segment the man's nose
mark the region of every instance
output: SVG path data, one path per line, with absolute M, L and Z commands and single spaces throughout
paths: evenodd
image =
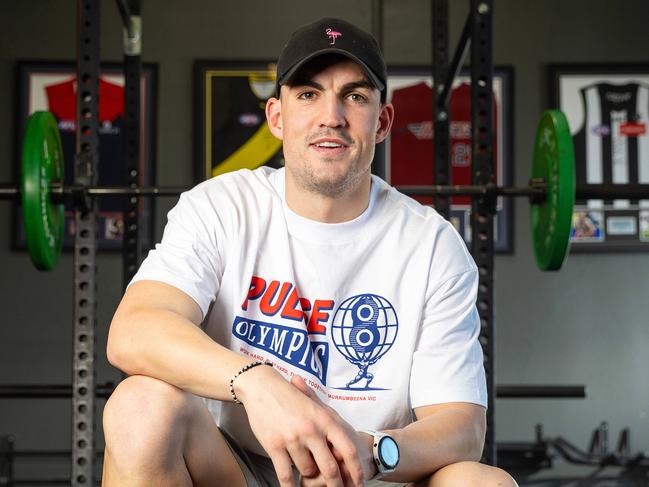
M 343 102 L 336 96 L 332 94 L 324 97 L 322 107 L 320 125 L 328 127 L 340 127 L 345 126 L 346 122 Z

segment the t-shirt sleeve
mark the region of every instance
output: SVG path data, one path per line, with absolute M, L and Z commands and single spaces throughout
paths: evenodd
M 219 289 L 223 269 L 222 242 L 219 219 L 206 195 L 193 189 L 191 192 L 182 194 L 177 204 L 168 214 L 168 221 L 165 227 L 162 240 L 148 255 L 130 284 L 143 280 L 151 280 L 160 281 L 178 288 L 194 299 L 205 316 Z
M 448 278 L 427 296 L 422 322 L 413 358 L 410 385 L 411 406 L 415 408 L 427 405 L 451 402 L 467 402 L 487 406 L 486 385 L 482 351 L 479 341 L 480 321 L 475 304 L 478 282 L 477 268 L 473 267 Z

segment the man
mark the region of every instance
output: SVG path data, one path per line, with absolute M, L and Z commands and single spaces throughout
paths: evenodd
M 212 179 L 183 194 L 171 213 L 161 244 L 149 254 L 119 306 L 110 328 L 108 347 L 109 362 L 131 375 L 114 392 L 103 411 L 105 436 L 104 485 L 154 486 L 358 486 L 370 481 L 439 486 L 516 485 L 504 471 L 478 464 L 484 439 L 486 394 L 475 304 L 477 281 L 476 268 L 457 232 L 431 209 L 423 207 L 369 174 L 375 146 L 387 137 L 393 118 L 393 107 L 385 102 L 386 67 L 375 39 L 344 20 L 324 19 L 295 31 L 278 60 L 277 97 L 268 101 L 265 114 L 272 133 L 284 142 L 285 169 L 234 172 Z

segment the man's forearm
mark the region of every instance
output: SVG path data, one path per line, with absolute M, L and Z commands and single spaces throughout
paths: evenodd
M 484 414 L 479 412 L 483 408 L 476 410 L 450 407 L 439 410 L 401 429 L 385 431 L 393 436 L 399 445 L 400 453 L 400 461 L 395 472 L 385 477 L 386 481 L 408 482 L 415 481 L 430 475 L 444 466 L 462 461 L 476 461 L 480 459 L 484 440 Z
M 147 375 L 161 380 L 194 394 L 221 400 L 231 400 L 229 389 L 229 380 L 237 371 L 251 360 L 216 343 L 191 321 L 173 311 L 164 309 L 137 309 L 116 316 L 111 327 L 108 346 L 109 362 L 130 375 Z

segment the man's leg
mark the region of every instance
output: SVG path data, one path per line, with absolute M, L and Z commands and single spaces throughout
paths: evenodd
M 413 485 L 413 487 L 518 487 L 517 483 L 508 473 L 501 469 L 489 466 L 476 462 L 461 462 L 455 464 L 449 465 L 439 470 L 428 479 L 424 480 Z
M 226 485 L 236 487 L 246 487 L 246 482 L 240 467 L 202 400 L 195 396 L 159 380 L 143 376 L 131 376 L 120 383 L 106 404 L 103 416 L 103 423 L 106 446 L 104 459 L 103 486 L 209 486 Z

